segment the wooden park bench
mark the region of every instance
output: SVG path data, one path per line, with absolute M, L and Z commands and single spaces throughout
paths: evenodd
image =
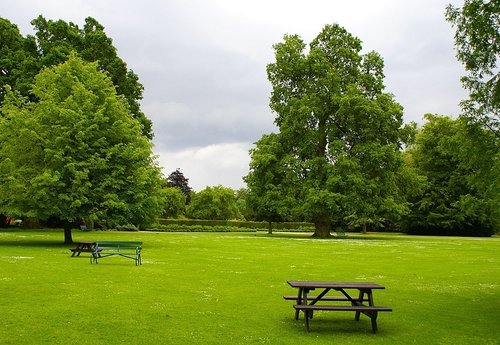
M 91 264 L 96 263 L 97 265 L 99 259 L 111 256 L 120 256 L 134 260 L 136 265 L 142 265 L 141 253 L 142 247 L 142 242 L 138 241 L 99 241 L 95 244 L 90 260 Z

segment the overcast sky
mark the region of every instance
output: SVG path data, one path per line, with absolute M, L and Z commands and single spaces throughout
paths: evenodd
M 274 117 L 268 105 L 271 88 L 266 76 L 266 65 L 274 61 L 272 44 L 280 42 L 285 34 L 299 34 L 308 44 L 326 24 L 338 23 L 363 41 L 363 52 L 376 50 L 385 60 L 385 87 L 405 109 L 405 121 L 422 123 L 424 113 L 435 113 L 456 116 L 459 112 L 458 102 L 466 96 L 458 79 L 465 73 L 456 59 L 453 42 L 454 29 L 443 17 L 448 2 L 461 7 L 464 1 L 442 0 L 302 0 L 142 0 L 0 0 L 0 16 L 18 25 L 23 35 L 33 33 L 30 21 L 41 14 L 48 19 L 71 21 L 82 28 L 86 17 L 91 16 L 100 22 L 118 50 L 118 54 L 139 77 L 145 88 L 142 109 L 153 122 L 155 151 L 166 176 L 179 167 L 195 190 L 219 184 L 234 188 L 244 187 L 242 177 L 248 173 L 249 149 L 264 134 L 275 130 L 273 123 Z

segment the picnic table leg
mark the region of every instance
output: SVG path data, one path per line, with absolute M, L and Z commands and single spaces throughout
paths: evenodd
M 302 304 L 302 294 L 303 288 L 299 288 L 298 291 L 297 300 L 297 304 Z M 299 318 L 300 309 L 296 309 L 295 314 L 295 320 L 298 320 Z
M 372 329 L 373 333 L 377 333 L 378 329 L 376 319 L 377 321 L 378 312 L 375 311 L 370 314 Z
M 304 310 L 304 321 L 305 331 L 308 332 L 309 332 L 309 319 L 312 318 L 312 311 L 306 310 Z
M 356 304 L 361 305 L 363 302 L 363 300 L 365 292 L 364 290 L 360 290 L 358 298 L 359 300 L 360 301 Z M 355 314 L 355 321 L 359 321 L 360 317 L 360 313 L 358 310 Z M 353 304 L 354 306 L 354 303 Z

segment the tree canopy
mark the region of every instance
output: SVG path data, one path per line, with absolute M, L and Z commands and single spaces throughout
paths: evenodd
M 162 213 L 162 217 L 169 218 L 175 218 L 185 213 L 186 205 L 186 197 L 184 193 L 180 189 L 176 187 L 168 187 L 161 190 L 164 196 L 165 201 L 164 208 Z
M 491 235 L 496 227 L 500 225 L 500 170 L 498 156 L 495 152 L 498 148 L 493 134 L 487 129 L 470 128 L 462 117 L 454 120 L 449 117 L 427 114 L 425 125 L 418 132 L 415 143 L 407 152 L 411 159 L 410 164 L 415 167 L 418 173 L 427 179 L 422 192 L 413 194 L 410 199 L 412 203 L 411 212 L 405 220 L 406 227 L 409 232 L 424 234 L 471 235 Z
M 455 42 L 457 50 L 457 57 L 464 65 L 470 75 L 462 77 L 463 84 L 469 91 L 469 99 L 462 102 L 462 107 L 468 118 L 487 127 L 500 137 L 500 73 L 498 67 L 500 56 L 500 22 L 499 18 L 500 8 L 500 1 L 465 0 L 464 5 L 460 8 L 448 4 L 446 12 L 446 19 L 456 27 Z
M 35 76 L 45 67 L 57 65 L 66 61 L 71 53 L 75 52 L 84 60 L 90 62 L 97 62 L 99 69 L 107 72 L 116 89 L 117 93 L 126 99 L 131 116 L 139 121 L 143 135 L 150 139 L 153 137 L 151 121 L 141 111 L 139 102 L 142 98 L 143 87 L 137 76 L 118 55 L 111 38 L 107 36 L 102 25 L 96 20 L 90 17 L 86 18 L 83 28 L 79 28 L 76 24 L 59 20 L 55 21 L 39 16 L 31 22 L 35 31 L 35 36 L 29 35 L 25 38 L 21 35 L 17 26 L 0 17 L 0 36 L 1 40 L 0 53 L 0 103 L 6 94 L 6 85 L 35 102 L 35 96 L 30 92 Z
M 190 218 L 194 219 L 223 220 L 237 219 L 241 218 L 236 202 L 235 192 L 230 188 L 226 187 L 220 186 L 207 187 L 199 192 L 193 193 L 191 202 L 187 209 L 187 213 Z
M 87 219 L 94 221 L 105 221 L 111 224 L 132 224 L 142 227 L 157 217 L 162 209 L 160 189 L 161 174 L 152 154 L 152 144 L 142 133 L 140 123 L 131 117 L 127 103 L 117 92 L 108 74 L 102 71 L 96 63 L 88 63 L 71 53 L 67 62 L 44 70 L 36 76 L 33 91 L 36 101 L 31 101 L 8 88 L 2 109 L 4 117 L 0 118 L 0 203 L 0 212 L 12 215 L 32 216 L 42 219 L 54 216 L 69 222 Z M 67 228 L 65 239 L 71 242 L 71 231 Z
M 189 185 L 189 179 L 186 178 L 180 169 L 177 169 L 171 173 L 167 178 L 167 183 L 168 187 L 175 187 L 181 190 L 182 192 L 185 196 L 185 204 L 189 204 L 191 200 L 191 195 L 192 189 Z
M 402 126 L 402 107 L 394 101 L 393 96 L 383 92 L 383 59 L 375 52 L 361 53 L 362 48 L 361 41 L 336 24 L 326 26 L 310 44 L 309 49 L 298 35 L 285 35 L 283 42 L 274 45 L 275 61 L 267 66 L 268 78 L 272 85 L 270 106 L 276 115 L 275 121 L 279 132 L 274 140 L 283 152 L 279 154 L 269 151 L 263 151 L 264 137 L 259 143 L 253 154 L 248 177 L 250 192 L 260 198 L 279 198 L 268 193 L 275 192 L 284 200 L 294 200 L 299 211 L 316 225 L 316 236 L 328 236 L 332 225 L 337 223 L 366 228 L 370 224 L 375 227 L 408 211 L 406 203 L 400 199 L 398 173 L 402 165 L 400 150 L 405 133 Z M 277 188 L 267 190 L 259 187 L 269 183 Z M 264 206 L 275 214 L 284 213 L 272 211 L 275 203 Z M 270 172 L 272 166 L 278 173 Z

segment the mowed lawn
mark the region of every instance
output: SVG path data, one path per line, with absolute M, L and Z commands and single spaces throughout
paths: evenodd
M 305 235 L 250 233 L 220 233 L 74 232 L 74 240 L 143 240 L 143 265 L 136 267 L 132 260 L 119 257 L 102 258 L 98 265 L 90 264 L 88 252 L 79 257 L 70 257 L 70 246 L 62 245 L 63 235 L 60 231 L 0 232 L 0 344 L 294 344 L 500 344 L 500 238 L 473 238 L 417 237 L 390 234 L 349 235 L 346 239 L 314 240 Z M 300 279 L 374 282 L 384 285 L 387 289 L 374 292 L 375 304 L 392 307 L 394 312 L 380 313 L 378 319 L 379 333 L 372 334 L 369 319 L 363 315 L 358 323 L 350 312 L 316 312 L 311 322 L 311 332 L 305 333 L 302 320 L 294 321 L 293 301 L 284 301 L 282 295 L 297 293 L 285 282 L 290 279 Z

